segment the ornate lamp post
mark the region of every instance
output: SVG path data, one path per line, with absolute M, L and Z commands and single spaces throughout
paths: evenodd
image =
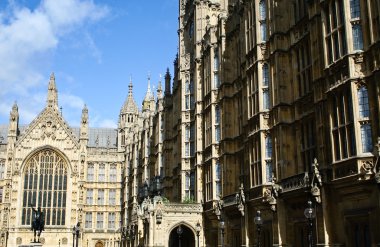
M 260 210 L 259 209 L 256 213 L 256 215 L 254 219 L 254 222 L 257 228 L 257 246 L 260 247 L 261 247 L 261 226 L 263 225 L 263 221 L 262 219 Z
M 219 225 L 221 232 L 221 247 L 224 247 L 224 237 L 225 223 L 222 218 L 219 223 Z
M 72 230 L 73 236 L 73 247 L 74 247 L 74 241 L 75 243 L 76 241 L 76 245 L 75 246 L 78 247 L 78 240 L 80 232 L 80 224 L 78 221 L 77 225 L 74 226 Z
M 313 221 L 316 216 L 316 214 L 315 210 L 311 201 L 309 199 L 308 203 L 308 207 L 304 210 L 304 214 L 305 216 L 308 220 L 309 231 L 308 236 L 308 247 L 312 247 L 314 246 L 313 239 Z
M 181 234 L 183 233 L 183 229 L 182 229 L 181 225 L 177 228 L 177 232 L 179 239 L 179 245 L 177 246 L 181 247 Z
M 197 240 L 197 247 L 200 247 L 199 242 L 200 233 L 201 229 L 201 226 L 199 222 L 197 222 L 195 230 L 196 230 Z

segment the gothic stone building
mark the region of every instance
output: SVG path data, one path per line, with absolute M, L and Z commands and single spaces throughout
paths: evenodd
M 9 124 L 1 127 L 0 162 L 0 212 L 1 245 L 16 246 L 30 242 L 31 204 L 41 206 L 46 216 L 46 229 L 42 236 L 46 246 L 72 246 L 71 227 L 78 222 L 82 223 L 79 246 L 179 246 L 256 246 L 260 240 L 261 246 L 309 246 L 311 240 L 318 246 L 372 247 L 380 244 L 380 198 L 379 143 L 380 120 L 380 4 L 376 0 L 179 0 L 179 47 L 172 78 L 168 71 L 162 90 L 160 81 L 155 98 L 149 87 L 140 111 L 133 98 L 131 83 L 127 100 L 121 110 L 117 129 L 89 129 L 88 111 L 84 107 L 80 129 L 67 126 L 59 111 L 54 76 L 50 81 L 46 107 L 29 126 L 19 126 L 17 104 L 12 108 Z

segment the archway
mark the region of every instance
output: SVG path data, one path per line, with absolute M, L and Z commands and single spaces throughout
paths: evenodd
M 195 236 L 193 232 L 190 228 L 185 225 L 179 225 L 178 227 L 174 228 L 171 232 L 169 236 L 169 247 L 194 247 L 195 245 Z
M 104 247 L 104 244 L 100 241 L 98 241 L 95 245 L 95 247 Z

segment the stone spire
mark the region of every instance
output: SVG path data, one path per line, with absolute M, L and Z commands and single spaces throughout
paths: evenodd
M 165 96 L 168 95 L 172 94 L 171 93 L 170 86 L 171 76 L 169 70 L 169 68 L 167 68 L 167 71 L 165 75 L 165 93 L 164 91 Z
M 148 76 L 148 86 L 147 91 L 145 96 L 144 101 L 149 101 L 154 100 L 154 96 L 151 90 L 150 83 L 150 73 Z
M 162 85 L 161 83 L 162 77 L 161 73 L 160 75 L 160 79 L 158 83 L 157 90 L 157 98 L 160 99 L 163 97 L 162 92 Z
M 138 113 L 138 108 L 133 96 L 133 88 L 132 77 L 130 77 L 129 89 L 128 96 L 121 110 L 121 114 L 130 113 Z
M 50 77 L 48 88 L 47 105 L 48 107 L 52 107 L 58 110 L 58 96 L 55 81 L 55 77 L 53 72 Z
M 143 104 L 143 111 L 148 110 L 152 110 L 152 103 L 154 106 L 154 96 L 151 89 L 150 84 L 150 75 L 148 75 L 148 86 L 146 94 L 142 104 Z

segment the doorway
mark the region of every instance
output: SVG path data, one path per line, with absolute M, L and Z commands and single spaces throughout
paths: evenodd
M 169 236 L 169 247 L 195 247 L 195 237 L 193 231 L 188 227 L 184 225 L 180 225 L 178 226 L 172 230 Z

